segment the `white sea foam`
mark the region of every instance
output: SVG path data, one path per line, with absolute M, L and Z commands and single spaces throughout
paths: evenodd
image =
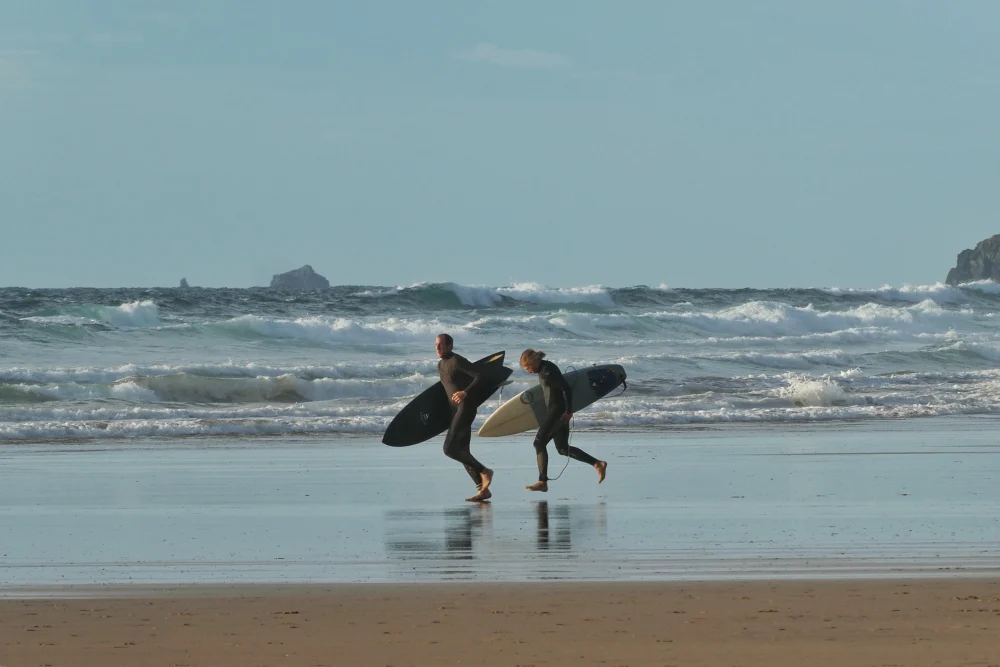
M 368 420 L 374 418 L 384 419 L 386 424 L 406 403 L 406 399 L 386 401 L 335 401 L 304 403 L 246 403 L 186 404 L 149 402 L 133 403 L 117 403 L 108 401 L 91 403 L 43 403 L 23 405 L 5 410 L 4 417 L 6 422 L 83 422 L 135 420 L 155 420 L 166 423 L 172 420 L 242 420 L 279 418 L 288 420 L 297 419 L 331 418 Z
M 969 297 L 968 291 L 979 292 L 983 294 L 1000 294 L 1000 285 L 990 280 L 968 282 L 957 286 L 950 286 L 940 282 L 928 285 L 917 285 L 905 284 L 901 287 L 886 285 L 879 288 L 827 288 L 823 290 L 835 295 L 869 296 L 888 301 L 903 301 L 918 302 L 928 299 L 941 303 L 953 303 L 967 301 Z
M 122 329 L 155 327 L 160 325 L 158 307 L 151 299 L 120 304 L 118 307 L 105 307 L 100 310 L 101 318 L 110 325 Z
M 271 338 L 303 340 L 318 343 L 335 344 L 376 345 L 391 344 L 405 341 L 424 340 L 442 330 L 444 325 L 437 321 L 429 321 L 392 317 L 363 321 L 348 318 L 315 316 L 289 319 L 244 315 L 224 322 L 218 325 L 231 330 L 251 332 L 257 335 Z
M 900 301 L 919 302 L 927 299 L 931 299 L 939 302 L 949 302 L 965 300 L 965 296 L 960 289 L 940 283 L 929 285 L 914 285 L 906 284 L 901 287 L 887 285 L 877 288 L 843 288 L 833 287 L 822 290 L 831 294 L 839 296 L 843 295 L 871 297 L 887 301 Z
M 179 374 L 139 379 L 134 383 L 153 392 L 159 400 L 191 403 L 228 402 L 244 403 L 280 401 L 322 401 L 341 398 L 359 399 L 386 398 L 399 398 L 416 394 L 437 381 L 418 375 L 394 380 L 322 379 L 304 380 L 292 375 L 241 379 L 223 378 L 210 378 Z
M 798 376 L 789 376 L 787 380 L 788 385 L 777 390 L 777 395 L 792 402 L 797 406 L 814 407 L 824 407 L 847 404 L 852 401 L 837 382 L 829 378 L 813 378 Z
M 395 288 L 373 289 L 375 290 L 370 289 L 355 293 L 354 296 L 367 297 L 380 297 L 396 295 L 404 288 L 400 287 L 393 287 Z
M 516 283 L 509 287 L 504 287 L 497 290 L 500 294 L 522 301 L 539 304 L 592 304 L 605 307 L 612 307 L 614 303 L 613 298 L 606 288 L 598 285 L 566 288 L 552 288 L 536 283 Z
M 850 402 L 846 404 L 812 405 L 790 403 L 785 398 L 777 405 L 763 400 L 754 405 L 735 405 L 731 402 L 678 403 L 666 406 L 662 400 L 640 401 L 606 400 L 574 415 L 574 428 L 634 428 L 696 424 L 755 423 L 777 424 L 827 421 L 918 418 L 954 415 L 1000 414 L 1000 382 L 987 393 L 966 396 L 961 400 L 939 400 L 935 402 Z M 831 400 L 824 390 L 806 391 L 803 397 L 818 402 Z
M 417 374 L 428 375 L 436 372 L 436 360 L 361 363 L 357 362 L 328 365 L 284 365 L 278 366 L 253 362 L 233 362 L 218 364 L 187 364 L 181 365 L 159 364 L 145 365 L 133 364 L 105 367 L 56 367 L 40 368 L 18 367 L 0 368 L 0 382 L 55 384 L 70 382 L 78 383 L 109 384 L 131 377 L 142 376 L 149 377 L 184 373 L 197 376 L 222 377 L 270 378 L 291 375 L 307 380 L 320 379 L 370 379 L 406 377 Z
M 480 285 L 464 285 L 451 282 L 437 284 L 429 283 L 419 283 L 405 287 L 401 286 L 387 290 L 374 291 L 369 290 L 359 294 L 365 296 L 391 296 L 410 290 L 438 287 L 453 292 L 462 304 L 471 307 L 494 307 L 500 305 L 505 297 L 520 301 L 537 304 L 591 304 L 610 308 L 615 304 L 610 293 L 606 288 L 598 285 L 564 288 L 553 288 L 533 282 L 516 283 L 503 287 L 495 287 Z
M 854 369 L 830 376 L 781 375 L 740 378 L 705 378 L 701 384 L 685 382 L 695 393 L 655 391 L 640 377 L 625 394 L 608 397 L 575 415 L 574 428 L 635 428 L 694 424 L 754 422 L 774 424 L 841 420 L 910 418 L 949 415 L 1000 414 L 1000 368 L 977 371 L 953 377 L 928 374 L 870 378 Z M 38 403 L 5 409 L 0 425 L 0 439 L 40 438 L 54 440 L 69 438 L 222 435 L 269 435 L 343 432 L 379 434 L 407 400 L 377 397 L 335 401 L 283 404 L 185 404 L 142 401 L 137 403 Z M 504 397 L 509 398 L 535 382 L 526 379 L 508 387 Z M 478 426 L 501 397 L 493 397 L 477 419 Z M 147 388 L 126 381 L 120 385 L 126 392 L 140 392 Z
M 21 321 L 29 322 L 46 325 L 76 326 L 101 325 L 105 323 L 94 318 L 74 315 L 53 315 L 51 316 L 29 316 L 21 318 Z
M 138 377 L 127 377 L 110 384 L 80 384 L 73 382 L 54 384 L 18 384 L 8 385 L 26 394 L 33 394 L 49 400 L 75 400 L 112 398 L 129 401 L 199 403 L 244 403 L 282 401 L 322 401 L 344 398 L 355 399 L 375 399 L 400 398 L 413 395 L 437 382 L 437 377 L 414 375 L 406 378 L 373 380 L 324 378 L 305 380 L 292 375 L 250 378 L 220 378 L 177 373 L 179 374 Z
M 463 305 L 477 307 L 492 307 L 497 305 L 502 302 L 502 297 L 498 290 L 490 287 L 480 286 L 467 286 L 454 283 L 447 283 L 441 286 L 451 291 L 458 297 Z
M 698 332 L 697 343 L 729 343 L 740 340 L 753 345 L 763 341 L 782 342 L 814 336 L 844 343 L 887 340 L 910 340 L 916 337 L 949 335 L 950 330 L 976 321 L 972 310 L 948 310 L 927 299 L 912 305 L 899 307 L 870 304 L 839 311 L 820 311 L 811 306 L 798 307 L 776 302 L 755 301 L 715 311 L 686 309 L 660 310 L 636 314 L 607 312 L 591 313 L 561 310 L 546 314 L 505 314 L 487 315 L 468 322 L 463 328 L 478 331 L 507 330 L 545 336 L 567 333 L 610 344 L 629 344 L 659 342 L 682 342 L 686 337 L 677 337 L 683 330 L 676 326 L 692 327 Z M 626 339 L 607 339 L 607 331 L 628 331 L 633 334 Z M 658 332 L 671 333 L 674 338 L 661 338 Z
M 682 312 L 660 311 L 639 316 L 664 321 L 688 323 L 714 335 L 743 336 L 797 336 L 816 333 L 832 333 L 856 328 L 860 326 L 902 329 L 917 332 L 937 331 L 968 322 L 974 314 L 969 310 L 946 310 L 933 301 L 925 299 L 911 306 L 894 307 L 871 303 L 840 311 L 820 311 L 811 306 L 799 307 L 772 301 L 754 301 L 712 312 Z
M 962 283 L 959 287 L 966 289 L 975 290 L 987 294 L 1000 294 L 1000 284 L 990 280 L 982 280 L 980 281 L 974 281 L 966 283 Z
M 347 433 L 367 433 L 372 434 L 382 431 L 388 422 L 383 418 L 320 418 L 298 419 L 271 418 L 266 420 L 256 419 L 195 420 L 185 419 L 158 420 L 152 419 L 135 419 L 116 421 L 40 422 L 19 422 L 11 424 L 0 422 L 0 440 L 49 440 L 109 438 L 212 436 L 248 436 Z
M 1000 343 L 984 343 L 966 340 L 956 340 L 950 344 L 940 348 L 941 351 L 949 351 L 968 352 L 992 363 L 1000 363 Z
M 116 307 L 108 307 L 104 306 L 82 309 L 82 313 L 67 313 L 45 316 L 29 316 L 21 318 L 22 321 L 51 325 L 74 326 L 102 325 L 124 330 L 133 329 L 159 327 L 160 323 L 157 305 L 151 300 L 124 303 Z

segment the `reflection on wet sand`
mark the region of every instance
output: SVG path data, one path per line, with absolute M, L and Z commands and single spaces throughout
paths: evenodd
M 477 565 L 469 562 L 469 567 L 483 567 L 485 563 L 522 559 L 545 558 L 547 554 L 573 557 L 595 547 L 594 538 L 606 538 L 607 532 L 605 506 L 584 507 L 540 501 L 527 505 L 499 508 L 486 504 L 436 510 L 390 510 L 385 513 L 386 540 L 385 545 L 390 560 L 422 562 L 421 567 L 434 567 L 426 561 L 447 561 L 455 568 L 455 561 L 484 561 Z M 574 532 L 579 544 L 574 546 Z
M 492 508 L 488 502 L 460 507 L 437 510 L 406 510 L 386 512 L 386 548 L 389 554 L 407 558 L 474 559 L 474 542 L 480 539 L 485 529 L 488 533 Z M 436 537 L 443 528 L 443 543 Z
M 570 534 L 570 505 L 556 505 L 551 512 L 554 526 L 550 528 L 550 510 L 548 501 L 541 501 L 536 504 L 537 516 L 537 547 L 540 551 L 545 550 L 554 550 L 569 551 L 571 547 Z

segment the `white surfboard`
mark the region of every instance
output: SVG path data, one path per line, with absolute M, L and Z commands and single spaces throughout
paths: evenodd
M 546 403 L 542 388 L 538 385 L 518 394 L 501 405 L 483 424 L 477 433 L 481 437 L 500 437 L 537 429 L 546 412 Z M 563 373 L 572 390 L 572 409 L 574 413 L 590 405 L 612 391 L 626 380 L 626 373 L 622 366 L 614 364 L 595 366 Z

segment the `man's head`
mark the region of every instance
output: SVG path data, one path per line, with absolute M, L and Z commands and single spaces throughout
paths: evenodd
M 449 334 L 443 333 L 437 336 L 435 342 L 435 348 L 439 357 L 444 357 L 451 352 L 454 344 L 453 338 Z

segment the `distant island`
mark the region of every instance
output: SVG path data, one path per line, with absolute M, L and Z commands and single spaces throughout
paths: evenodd
M 1000 283 L 1000 233 L 980 242 L 972 249 L 967 249 L 958 254 L 956 267 L 950 270 L 946 279 L 946 284 L 952 286 L 974 281 L 989 280 Z
M 183 277 L 181 278 L 179 287 L 182 288 L 189 288 L 190 286 L 187 280 Z
M 321 275 L 315 272 L 311 266 L 307 264 L 297 269 L 283 273 L 274 275 L 271 282 L 270 287 L 278 289 L 307 290 L 327 289 L 330 285 L 329 281 Z

